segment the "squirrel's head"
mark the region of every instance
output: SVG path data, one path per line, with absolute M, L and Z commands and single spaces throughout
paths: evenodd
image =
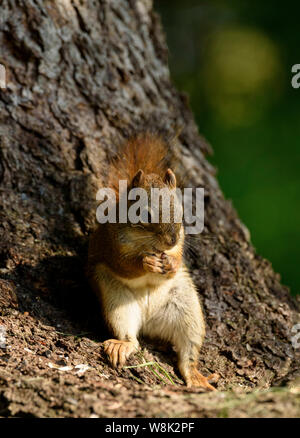
M 140 208 L 135 205 L 133 211 L 138 211 L 140 219 L 137 223 L 131 223 L 129 217 L 129 227 L 127 228 L 126 237 L 136 244 L 137 248 L 143 249 L 149 251 L 157 251 L 162 252 L 170 249 L 182 242 L 183 243 L 184 236 L 181 213 L 181 204 L 178 199 L 176 193 L 176 177 L 171 169 L 167 169 L 163 177 L 156 174 L 145 174 L 141 169 L 136 173 L 129 186 L 129 194 L 131 189 L 143 189 L 145 194 L 147 194 L 147 202 Z M 128 215 L 133 204 L 136 204 L 136 200 L 132 201 L 129 195 L 128 208 Z

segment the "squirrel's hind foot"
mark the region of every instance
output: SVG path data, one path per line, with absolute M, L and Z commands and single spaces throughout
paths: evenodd
M 129 341 L 123 341 L 115 339 L 108 339 L 103 344 L 105 353 L 106 353 L 113 367 L 122 367 L 126 361 L 133 352 L 137 350 L 136 346 L 133 342 Z
M 220 376 L 218 374 L 214 373 L 210 375 L 207 377 L 203 376 L 197 369 L 194 365 L 190 370 L 185 380 L 186 380 L 187 387 L 201 387 L 210 391 L 216 391 L 216 388 L 212 386 L 209 382 L 209 381 L 216 382 L 218 381 Z

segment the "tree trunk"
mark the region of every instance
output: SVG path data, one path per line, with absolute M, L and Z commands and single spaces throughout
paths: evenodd
M 222 376 L 217 387 L 221 390 L 234 386 L 266 388 L 293 380 L 299 375 L 299 349 L 293 349 L 291 327 L 299 321 L 299 303 L 293 300 L 268 262 L 257 255 L 251 245 L 248 231 L 238 218 L 230 202 L 225 200 L 218 186 L 214 169 L 204 157 L 211 149 L 199 134 L 185 96 L 179 94 L 171 83 L 167 60 L 167 48 L 158 17 L 153 11 L 151 0 L 46 0 L 2 0 L 0 15 L 0 63 L 6 67 L 7 88 L 0 90 L 0 179 L 1 215 L 0 324 L 5 332 L 6 348 L 0 349 L 0 415 L 83 416 L 185 415 L 209 415 L 200 402 L 208 396 L 199 390 L 190 390 L 190 399 L 185 396 L 186 388 L 175 381 L 176 386 L 147 390 L 137 379 L 151 385 L 161 380 L 147 367 L 115 371 L 108 366 L 100 346 L 105 334 L 100 319 L 100 313 L 84 277 L 87 237 L 95 223 L 95 192 L 105 178 L 108 158 L 117 143 L 135 131 L 152 128 L 168 136 L 183 127 L 176 144 L 181 163 L 179 172 L 187 175 L 190 186 L 205 188 L 205 229 L 187 253 L 187 259 L 203 303 L 207 325 L 206 341 L 201 353 L 199 368 L 203 373 L 216 372 Z M 173 379 L 178 379 L 173 353 L 157 353 L 155 347 L 145 343 L 144 358 L 158 361 Z M 142 359 L 136 356 L 130 363 L 137 365 Z M 81 364 L 89 365 L 88 369 L 75 367 Z

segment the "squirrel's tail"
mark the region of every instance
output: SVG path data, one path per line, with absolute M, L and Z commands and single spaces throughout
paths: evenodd
M 109 186 L 115 190 L 116 194 L 118 194 L 119 184 L 119 180 L 126 180 L 128 185 L 129 185 L 140 168 L 147 174 L 154 173 L 162 177 L 165 175 L 166 171 L 171 164 L 171 154 L 169 142 L 163 139 L 160 135 L 149 132 L 138 134 L 125 142 L 122 147 L 120 147 L 116 157 L 112 160 L 109 171 L 108 180 Z

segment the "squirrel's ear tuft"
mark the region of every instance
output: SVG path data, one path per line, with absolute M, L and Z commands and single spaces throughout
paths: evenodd
M 143 170 L 140 169 L 135 175 L 132 180 L 132 182 L 131 184 L 132 188 L 139 187 L 139 186 L 142 182 L 144 177 L 144 173 Z
M 169 185 L 172 189 L 175 188 L 176 188 L 176 177 L 172 170 L 170 169 L 171 168 L 167 169 L 164 179 L 164 182 Z

